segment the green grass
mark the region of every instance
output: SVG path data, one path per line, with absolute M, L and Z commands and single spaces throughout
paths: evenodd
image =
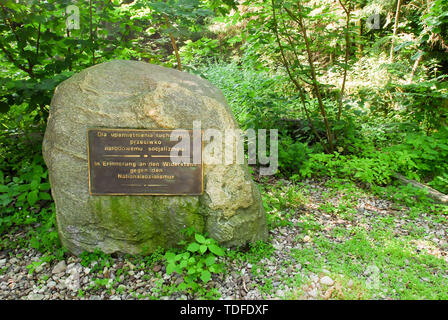
M 234 270 L 251 264 L 250 275 L 254 281 L 250 289 L 258 289 L 264 297 L 275 297 L 279 289 L 284 290 L 283 299 L 302 299 L 305 288 L 310 285 L 308 275 L 321 275 L 325 272 L 336 282 L 332 288 L 322 288 L 318 295 L 318 299 L 448 299 L 448 265 L 443 256 L 437 256 L 437 244 L 433 243 L 422 223 L 432 228 L 447 227 L 447 206 L 431 204 L 424 199 L 410 201 L 404 196 L 409 190 L 398 187 L 374 188 L 369 191 L 359 188 L 352 182 L 344 180 L 327 181 L 323 184 L 327 189 L 322 192 L 322 198 L 317 202 L 310 196 L 312 187 L 300 183 L 283 181 L 274 185 L 262 184 L 263 203 L 267 213 L 270 230 L 294 230 L 296 246 L 291 249 L 289 259 L 280 262 L 280 270 L 274 279 L 269 276 L 268 260 L 278 259 L 271 238 L 266 242 L 256 242 L 245 247 L 226 251 L 226 261 L 236 266 L 225 265 L 226 270 Z M 92 282 L 90 288 L 85 288 L 78 293 L 79 298 L 99 291 L 124 293 L 128 290 L 123 285 L 130 272 L 144 271 L 142 279 L 148 281 L 155 279 L 155 289 L 149 294 L 126 292 L 140 299 L 157 299 L 177 293 L 176 285 L 164 283 L 161 272 L 156 273 L 152 270 L 155 265 L 164 265 L 165 250 L 160 249 L 150 255 L 145 256 L 125 255 L 124 266 L 118 269 L 113 279 L 102 278 L 101 273 L 115 262 L 114 257 L 98 251 L 81 254 L 81 264 L 91 269 Z M 358 211 L 357 207 L 364 199 L 379 195 L 394 202 L 390 209 L 378 211 Z M 42 259 L 29 265 L 28 269 L 31 274 L 43 262 L 51 263 L 56 258 L 48 248 Z M 10 249 L 16 247 L 29 247 L 29 243 L 20 243 L 4 234 L 3 239 Z M 219 295 L 215 287 L 197 298 L 216 299 Z M 302 267 L 299 273 L 287 274 L 288 267 L 298 265 Z M 333 219 L 344 224 L 328 224 L 325 219 Z M 274 286 L 279 281 L 280 285 Z
M 446 227 L 446 206 L 430 204 L 424 200 L 403 203 L 402 189 L 389 189 L 389 199 L 394 200 L 396 205 L 391 210 L 360 213 L 355 210 L 361 196 L 373 196 L 353 184 L 340 181 L 336 183 L 327 181 L 324 185 L 330 189 L 322 193 L 322 201 L 316 210 L 299 210 L 304 206 L 303 193 L 296 185 L 282 186 L 274 192 L 268 188 L 264 195 L 265 204 L 269 206 L 267 210 L 271 220 L 270 228 L 291 227 L 287 220 L 294 216 L 298 221 L 295 226 L 299 228 L 295 241 L 302 244 L 291 250 L 291 259 L 288 263 L 297 265 L 301 264 L 304 275 L 319 274 L 326 270 L 336 282 L 335 289 L 328 297 L 336 299 L 448 299 L 448 264 L 443 257 L 434 255 L 437 250 L 436 245 L 427 240 L 426 228 L 419 224 L 423 222 L 430 226 L 441 224 Z M 308 285 L 306 278 L 283 276 L 283 282 L 296 289 L 285 294 L 285 299 L 301 299 L 303 292 L 302 287 Z M 341 219 L 350 226 L 332 225 L 329 230 L 324 230 L 324 224 L 319 216 L 320 212 L 328 214 L 336 219 Z M 262 292 L 272 292 L 268 281 L 261 289 Z M 308 244 L 302 240 L 307 234 L 311 240 Z M 298 197 L 291 196 L 291 190 L 298 193 Z M 346 285 L 349 280 L 352 284 L 349 290 Z M 319 293 L 319 298 L 326 298 L 323 293 Z M 422 241 L 426 246 L 422 250 Z

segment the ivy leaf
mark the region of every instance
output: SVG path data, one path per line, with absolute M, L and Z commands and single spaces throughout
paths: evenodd
M 183 291 L 187 289 L 187 284 L 184 282 L 183 282 L 179 284 L 178 287 L 179 290 Z
M 209 267 L 209 269 L 210 271 L 215 273 L 219 273 L 223 271 L 222 264 L 214 264 Z
M 50 184 L 48 183 L 42 183 L 41 185 L 40 183 L 39 189 L 42 191 L 46 191 L 50 189 Z
M 215 256 L 211 255 L 208 255 L 206 259 L 205 258 L 205 262 L 207 266 L 212 266 L 215 262 L 215 258 L 216 260 Z
M 185 260 L 189 258 L 190 257 L 190 253 L 188 252 L 184 252 L 184 253 L 178 255 L 178 256 L 182 257 L 180 258 Z
M 32 180 L 30 184 L 30 189 L 32 189 L 33 190 L 38 188 L 40 181 L 38 180 Z
M 187 265 L 187 261 L 185 260 L 181 260 L 183 261 L 180 261 L 179 265 L 179 269 L 181 270 L 185 268 Z
M 197 268 L 193 267 L 189 269 L 188 269 L 187 273 L 188 275 L 192 275 L 196 273 L 197 272 Z
M 195 242 L 190 244 L 189 245 L 187 248 L 188 251 L 194 252 L 198 251 L 200 247 L 198 243 Z
M 37 190 L 36 190 L 29 192 L 27 196 L 27 200 L 30 205 L 32 206 L 37 202 L 38 198 L 38 194 Z
M 39 195 L 39 199 L 44 200 L 51 200 L 51 197 L 49 193 L 44 192 L 40 192 Z
M 176 265 L 173 263 L 169 263 L 166 268 L 166 273 L 169 275 L 175 271 L 176 269 Z
M 35 249 L 38 249 L 40 246 L 40 242 L 34 237 L 30 239 L 30 246 Z
M 208 246 L 209 250 L 213 253 L 218 256 L 224 256 L 225 254 L 224 250 L 218 246 L 213 244 L 212 244 Z
M 182 259 L 183 257 L 184 259 L 184 254 L 178 254 L 174 257 L 174 261 L 178 261 Z M 188 252 L 185 252 L 186 255 Z
M 196 241 L 202 244 L 205 244 L 206 242 L 206 241 L 205 237 L 199 234 L 195 234 L 195 237 Z
M 203 282 L 206 283 L 211 280 L 211 273 L 207 270 L 203 270 L 200 277 Z
M 166 252 L 165 257 L 165 258 L 168 262 L 173 261 L 174 261 L 176 255 L 172 252 Z

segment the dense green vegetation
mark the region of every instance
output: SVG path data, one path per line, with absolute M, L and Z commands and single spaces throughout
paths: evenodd
M 448 194 L 448 2 L 441 0 L 384 1 L 370 0 L 311 1 L 269 0 L 248 1 L 218 0 L 95 0 L 78 2 L 79 24 L 70 0 L 3 0 L 0 7 L 0 252 L 29 247 L 42 253 L 42 261 L 30 263 L 30 273 L 41 263 L 63 259 L 67 254 L 58 239 L 47 171 L 41 155 L 41 145 L 52 94 L 59 83 L 84 68 L 112 59 L 130 59 L 141 60 L 197 74 L 209 80 L 223 91 L 240 126 L 245 129 L 279 129 L 279 170 L 275 177 L 259 179 L 271 230 L 295 225 L 290 220 L 298 217 L 301 235 L 315 237 L 314 248 L 303 247 L 290 253 L 294 263 L 306 264 L 309 272 L 321 272 L 323 266 L 338 279 L 341 288 L 364 266 L 373 264 L 382 270 L 380 285 L 396 299 L 447 299 L 446 261 L 425 253 L 417 254 L 413 243 L 424 236 L 413 221 L 421 217 L 439 223 L 447 229 L 448 205 L 435 202 L 423 190 L 400 184 L 394 177 L 397 173 L 423 183 L 443 193 Z M 224 252 L 213 240 L 189 230 L 192 242 L 180 244 L 179 248 L 145 257 L 130 257 L 134 264 L 149 267 L 161 260 L 167 267 L 166 272 L 184 274 L 183 285 L 159 289 L 166 294 L 180 290 L 208 298 L 218 297 L 216 293 L 203 288 L 215 274 L 222 274 L 221 255 L 242 264 L 248 261 L 254 264 L 273 253 L 271 244 L 258 243 L 242 250 Z M 358 227 L 332 229 L 333 236 L 343 239 L 336 245 L 330 243 L 316 216 L 302 213 L 308 200 L 306 183 L 310 179 L 323 180 L 333 192 L 345 194 L 336 205 L 329 201 L 319 204 L 319 210 L 347 221 L 355 220 L 358 190 L 391 201 L 404 210 L 410 231 L 406 236 L 393 237 L 396 216 L 390 215 L 380 216 L 369 230 Z M 340 288 L 330 298 L 380 298 L 379 290 L 358 279 L 349 293 Z M 81 256 L 87 266 L 97 260 L 95 272 L 102 272 L 112 258 L 99 251 Z M 91 291 L 111 284 L 100 278 Z M 299 290 L 282 296 L 286 298 L 299 298 Z M 368 28 L 373 14 L 379 26 Z M 290 279 L 299 289 L 304 279 Z M 261 264 L 254 277 L 264 277 Z M 262 289 L 269 293 L 272 286 L 267 281 Z M 19 240 L 11 235 L 20 231 L 24 234 Z M 337 196 L 328 194 L 328 200 Z

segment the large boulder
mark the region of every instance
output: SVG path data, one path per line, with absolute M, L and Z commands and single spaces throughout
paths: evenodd
M 191 74 L 142 62 L 115 60 L 88 68 L 60 84 L 55 91 L 43 144 L 43 155 L 48 168 L 53 197 L 56 203 L 57 225 L 62 243 L 74 254 L 99 248 L 105 252 L 148 253 L 160 246 L 166 248 L 176 245 L 183 236 L 182 230 L 186 227 L 193 227 L 200 232 L 206 232 L 224 246 L 235 246 L 267 238 L 266 219 L 258 188 L 251 178 L 246 164 L 204 164 L 204 193 L 199 196 L 94 196 L 89 194 L 89 185 L 87 151 L 87 129 L 92 128 L 180 129 L 193 129 L 193 121 L 200 120 L 203 130 L 210 128 L 222 130 L 238 128 L 222 93 L 208 82 Z

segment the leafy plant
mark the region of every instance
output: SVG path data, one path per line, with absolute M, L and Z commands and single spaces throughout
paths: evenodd
M 95 248 L 94 252 L 82 252 L 80 256 L 81 260 L 81 264 L 82 266 L 91 268 L 90 271 L 92 273 L 99 272 L 103 272 L 104 268 L 109 267 L 113 264 L 113 260 L 110 255 L 106 254 L 103 252 L 99 248 Z
M 177 286 L 178 290 L 194 293 L 200 290 L 202 286 L 201 283 L 204 284 L 208 283 L 211 279 L 213 274 L 217 274 L 223 272 L 223 265 L 217 262 L 217 257 L 221 257 L 225 255 L 225 251 L 218 245 L 214 239 L 206 237 L 198 233 L 194 233 L 194 238 L 189 242 L 180 242 L 184 250 L 175 251 L 170 250 L 165 253 L 166 264 L 166 270 L 167 274 L 171 274 L 174 272 L 182 276 L 184 281 Z

